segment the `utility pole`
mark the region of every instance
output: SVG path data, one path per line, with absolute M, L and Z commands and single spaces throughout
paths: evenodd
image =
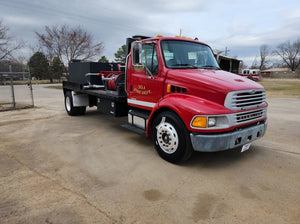
M 229 54 L 227 53 L 231 51 L 226 47 L 225 48 L 225 56 L 226 56 Z

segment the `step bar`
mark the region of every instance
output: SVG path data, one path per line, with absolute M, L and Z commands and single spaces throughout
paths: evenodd
M 128 124 L 123 125 L 121 126 L 131 131 L 141 135 L 144 135 L 146 132 L 147 123 L 150 113 L 149 111 L 137 110 L 129 110 L 128 113 Z

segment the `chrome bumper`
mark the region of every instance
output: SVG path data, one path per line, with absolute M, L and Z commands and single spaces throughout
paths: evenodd
M 251 127 L 247 128 L 241 130 L 223 134 L 200 134 L 192 133 L 190 134 L 191 140 L 192 145 L 195 151 L 209 152 L 222 151 L 238 147 L 256 140 L 262 137 L 265 133 L 267 126 L 267 121 L 266 123 Z

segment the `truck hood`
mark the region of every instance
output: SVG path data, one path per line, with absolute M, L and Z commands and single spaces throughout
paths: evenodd
M 263 89 L 263 86 L 247 78 L 242 77 L 235 74 L 220 70 L 204 69 L 182 69 L 178 70 L 172 69 L 167 72 L 167 78 L 166 83 L 184 88 L 186 88 L 186 94 L 194 95 L 223 105 L 226 96 L 228 92 L 234 91 L 252 89 Z

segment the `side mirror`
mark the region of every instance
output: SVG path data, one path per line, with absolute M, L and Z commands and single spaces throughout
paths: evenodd
M 145 67 L 142 62 L 142 46 L 141 42 L 137 41 L 136 41 L 132 43 L 132 48 L 131 46 L 132 52 L 132 61 L 134 70 L 136 70 L 138 72 L 144 71 Z

